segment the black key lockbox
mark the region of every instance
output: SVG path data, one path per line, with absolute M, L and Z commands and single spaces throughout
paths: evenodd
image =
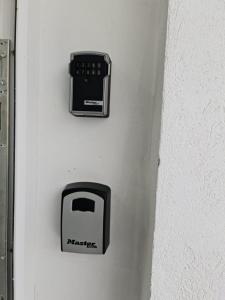
M 109 55 L 105 53 L 95 52 L 76 52 L 71 54 L 71 58 L 69 70 L 71 78 L 70 110 L 71 113 L 76 116 L 101 117 L 109 117 L 110 88 L 111 74 L 111 61 Z

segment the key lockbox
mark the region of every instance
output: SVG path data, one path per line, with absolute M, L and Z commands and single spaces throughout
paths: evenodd
M 74 183 L 67 185 L 62 194 L 61 223 L 61 245 L 62 251 L 69 252 L 92 254 L 104 254 L 109 246 L 110 238 L 110 213 L 111 191 L 109 187 L 98 183 L 88 182 L 80 182 L 78 183 Z
M 110 88 L 111 76 L 111 61 L 109 55 L 105 53 L 95 52 L 76 52 L 71 54 L 71 59 L 69 69 L 71 80 L 70 103 L 70 111 L 73 115 L 77 116 L 98 117 L 109 117 Z

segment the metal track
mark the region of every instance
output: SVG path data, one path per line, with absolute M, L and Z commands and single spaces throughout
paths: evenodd
M 9 64 L 10 56 L 10 44 L 9 40 L 0 40 L 0 300 L 8 300 L 8 216 L 9 188 L 8 190 L 9 182 L 9 117 L 9 76 L 10 68 Z

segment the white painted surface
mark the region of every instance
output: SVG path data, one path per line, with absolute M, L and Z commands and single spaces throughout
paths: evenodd
M 225 300 L 225 294 L 225 161 L 224 157 L 225 151 L 225 2 L 220 0 L 171 0 L 170 4 L 164 96 L 163 125 L 160 155 L 161 159 L 158 185 L 156 223 L 154 247 L 152 290 L 152 300 Z
M 15 240 L 15 300 L 85 300 L 89 299 L 108 300 L 132 300 L 149 299 L 152 228 L 153 222 L 157 166 L 165 35 L 167 8 L 167 0 L 116 0 L 112 1 L 102 0 L 91 1 L 83 0 L 46 1 L 36 0 L 19 0 L 17 36 L 17 98 L 16 141 L 16 197 Z M 97 181 L 110 185 L 112 189 L 112 205 L 111 244 L 105 256 L 94 256 L 65 253 L 60 253 L 60 201 L 62 190 L 67 183 L 84 180 Z M 68 113 L 69 86 L 68 69 L 69 53 L 78 50 L 97 50 L 110 53 L 113 65 L 111 103 L 111 115 L 109 119 L 92 119 L 76 118 Z
M 14 14 L 15 0 L 0 0 L 0 38 L 3 39 L 11 39 L 13 43 L 14 35 Z

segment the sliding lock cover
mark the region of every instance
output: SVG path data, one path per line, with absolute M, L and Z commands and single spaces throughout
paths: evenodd
M 110 241 L 110 213 L 111 191 L 109 187 L 98 183 L 86 182 L 80 182 L 78 183 L 74 183 L 67 185 L 62 194 L 61 230 L 61 245 L 62 251 L 79 253 L 94 254 L 104 254 L 106 251 Z
M 76 52 L 71 54 L 71 57 L 69 70 L 71 78 L 70 111 L 73 115 L 77 116 L 98 117 L 109 117 L 110 86 L 111 76 L 111 61 L 109 55 L 105 53 L 95 52 Z

